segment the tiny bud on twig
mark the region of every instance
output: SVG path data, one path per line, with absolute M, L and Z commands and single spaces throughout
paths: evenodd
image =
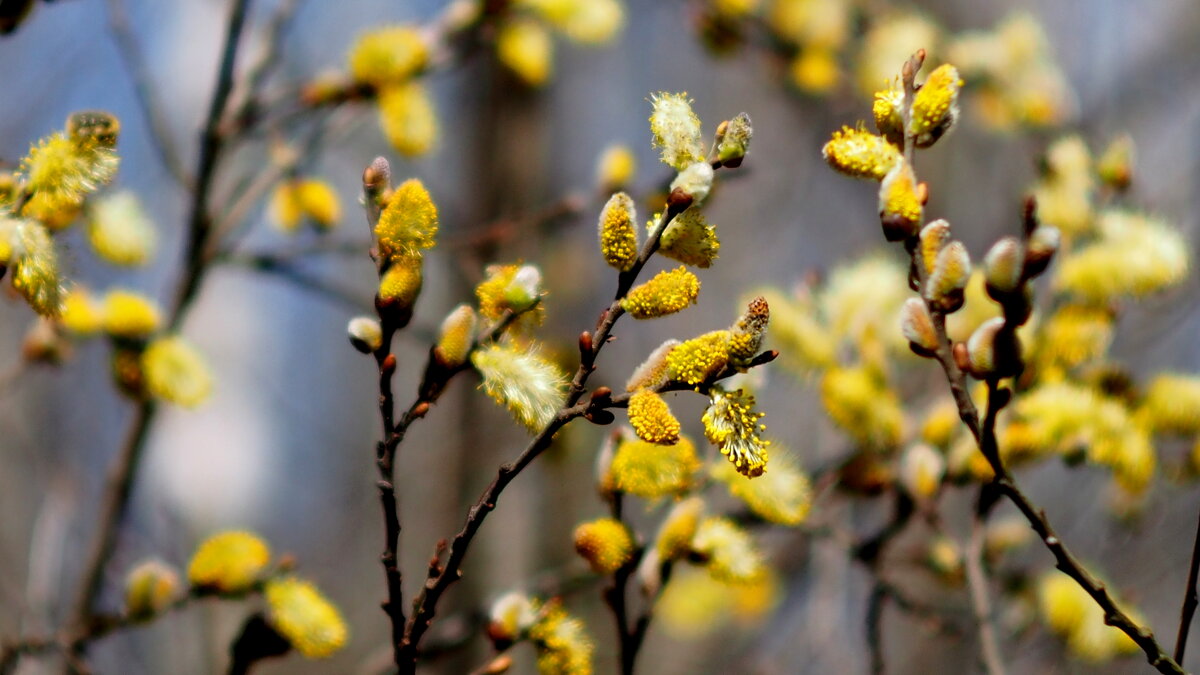
M 580 334 L 578 343 L 581 356 L 585 358 L 590 358 L 593 350 L 593 344 L 591 332 L 585 331 Z
M 970 372 L 970 362 L 968 350 L 966 344 L 962 342 L 958 342 L 953 345 L 952 353 L 955 363 L 959 369 L 965 372 Z
M 423 401 L 413 407 L 413 416 L 417 418 L 423 418 L 428 412 L 430 408 L 430 403 Z
M 380 370 L 383 375 L 391 375 L 395 371 L 397 364 L 397 360 L 394 354 L 390 353 L 380 362 Z

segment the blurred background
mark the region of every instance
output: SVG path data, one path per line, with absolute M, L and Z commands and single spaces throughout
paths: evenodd
M 1195 239 L 1200 185 L 1200 6 L 1191 0 L 1119 1 L 852 3 L 830 75 L 800 74 L 773 37 L 725 45 L 706 2 L 626 0 L 624 27 L 607 44 L 592 46 L 556 38 L 553 75 L 540 87 L 527 87 L 484 48 L 427 78 L 442 129 L 436 148 L 415 160 L 398 157 L 380 131 L 375 106 L 361 101 L 311 115 L 328 129 L 315 143 L 295 142 L 301 170 L 333 183 L 344 208 L 327 252 L 299 257 L 289 276 L 230 261 L 214 268 L 181 329 L 213 367 L 217 387 L 210 401 L 194 412 L 165 406 L 158 416 L 101 603 L 116 608 L 123 572 L 150 555 L 183 567 L 200 539 L 219 529 L 250 528 L 285 553 L 345 612 L 352 640 L 329 661 L 277 660 L 261 672 L 378 672 L 389 656 L 379 562 L 382 532 L 373 455 L 379 427 L 374 363 L 346 345 L 345 322 L 370 310 L 376 281 L 358 200 L 361 170 L 378 154 L 390 158 L 396 178 L 421 177 L 441 210 L 440 245 L 427 256 L 425 285 L 412 326 L 398 337 L 397 403 L 408 406 L 435 327 L 452 307 L 469 299 L 486 263 L 524 260 L 545 273 L 547 322 L 538 334 L 571 365 L 577 334 L 593 326 L 616 282 L 596 252 L 595 221 L 604 200 L 594 178 L 597 158 L 610 143 L 626 144 L 637 158 L 636 196 L 652 193 L 671 177 L 650 144 L 648 95 L 659 90 L 688 92 L 709 138 L 719 122 L 745 110 L 754 119 L 754 143 L 745 167 L 722 178 L 706 212 L 722 237 L 720 261 L 700 275 L 704 287 L 697 308 L 656 322 L 622 322 L 591 383 L 617 385 L 659 342 L 728 326 L 745 294 L 760 286 L 790 287 L 809 275 L 882 248 L 873 186 L 837 175 L 822 162 L 819 150 L 834 129 L 870 116 L 857 71 L 870 47 L 862 35 L 902 14 L 928 22 L 900 31 L 898 54 L 928 46 L 936 65 L 963 32 L 992 30 L 1019 11 L 1039 24 L 1062 83 L 1051 83 L 1052 112 L 1040 124 L 1004 123 L 981 97 L 966 95 L 960 128 L 919 159 L 919 175 L 933 187 L 928 214 L 947 218 L 977 259 L 998 236 L 1016 231 L 1021 198 L 1037 178 L 1038 156 L 1057 135 L 1077 131 L 1096 153 L 1123 132 L 1138 148 L 1132 198 Z M 123 440 L 134 406 L 113 390 L 107 345 L 83 340 L 60 367 L 22 363 L 21 347 L 34 316 L 22 302 L 0 302 L 0 637 L 46 633 L 65 620 L 96 519 L 106 467 Z M 121 270 L 97 263 L 77 230 L 58 239 L 68 274 L 98 289 L 121 284 L 166 301 L 179 271 L 188 196 L 163 165 L 110 26 L 111 2 L 63 0 L 38 6 L 0 48 L 0 159 L 13 163 L 76 109 L 103 108 L 122 120 L 120 187 L 135 191 L 158 229 L 158 255 L 145 269 Z M 641 658 L 643 673 L 867 673 L 864 615 L 871 577 L 836 544 L 777 527 L 762 537 L 781 575 L 780 602 L 766 618 L 694 637 L 655 623 Z M 473 546 L 462 581 L 449 592 L 431 641 L 475 630 L 467 644 L 429 665 L 428 672 L 465 673 L 487 658 L 477 614 L 504 591 L 545 587 L 586 572 L 570 543 L 575 523 L 607 513 L 594 488 L 594 457 L 605 430 L 578 423 L 509 488 Z M 1080 557 L 1095 562 L 1165 640 L 1173 636 L 1200 499 L 1193 485 L 1157 482 L 1133 525 L 1114 519 L 1104 493 L 1107 477 L 1052 462 L 1020 475 Z M 468 506 L 528 437 L 464 375 L 406 438 L 397 464 L 408 597 L 438 540 L 458 530 Z M 191 168 L 213 84 L 229 2 L 127 0 L 123 5 L 169 139 Z M 206 673 L 224 670 L 227 646 L 248 611 L 243 603 L 207 602 L 95 644 L 97 673 Z M 328 69 L 344 69 L 346 50 L 363 30 L 389 22 L 427 22 L 444 9 L 432 1 L 324 3 L 300 0 L 284 31 L 267 91 L 282 97 Z M 889 673 L 975 672 L 978 651 L 964 588 L 941 587 L 918 569 L 919 545 L 902 536 L 893 553 L 916 594 L 957 610 L 963 631 L 945 636 L 889 608 L 882 623 Z M 1196 283 L 1129 308 L 1118 330 L 1112 353 L 1136 372 L 1200 369 Z M 830 464 L 847 442 L 826 418 L 813 385 L 769 365 L 758 395 L 772 436 L 812 471 Z M 1005 638 L 1012 673 L 1132 672 L 1146 667 L 1137 656 L 1101 668 L 1072 660 L 1045 630 Z M 251 133 L 222 159 L 213 205 L 271 160 L 273 135 Z M 592 581 L 566 597 L 597 640 L 597 672 L 615 670 L 611 620 Z M 316 234 L 283 235 L 258 203 L 236 252 L 247 255 L 312 247 Z M 252 2 L 241 68 L 258 57 L 277 1 Z M 879 505 L 841 506 L 847 526 L 865 534 L 881 521 Z M 971 491 L 956 490 L 943 510 L 952 528 L 967 522 Z M 699 435 L 699 397 L 672 399 L 686 432 Z M 1051 557 L 1035 544 L 1018 556 L 1031 570 L 1049 569 Z M 532 652 L 518 651 L 517 673 L 532 671 Z M 53 668 L 52 661 L 27 660 L 21 673 Z M 942 392 L 929 363 L 928 390 Z

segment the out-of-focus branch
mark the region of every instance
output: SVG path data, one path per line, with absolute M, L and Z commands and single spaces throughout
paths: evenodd
M 985 485 L 980 488 L 979 502 L 975 510 L 970 537 L 965 553 L 965 569 L 973 611 L 979 634 L 981 652 L 984 665 L 989 675 L 1005 675 L 1005 669 L 998 638 L 994 611 L 991 604 L 988 586 L 988 579 L 984 566 L 986 518 L 995 502 L 995 496 L 991 494 L 989 486 Z
M 193 182 L 179 154 L 177 146 L 171 138 L 170 130 L 160 104 L 156 100 L 153 84 L 140 48 L 137 43 L 123 0 L 108 0 L 109 28 L 125 66 L 129 72 L 136 94 L 135 98 L 142 112 L 150 132 L 153 146 L 169 174 L 185 189 L 191 189 Z
M 234 0 L 230 10 L 217 80 L 203 134 L 197 167 L 195 188 L 188 220 L 184 270 L 169 312 L 169 327 L 177 328 L 195 295 L 207 268 L 201 254 L 207 241 L 211 224 L 208 198 L 222 145 L 222 138 L 217 131 L 232 88 L 236 60 L 250 0 Z M 146 400 L 139 405 L 125 442 L 110 470 L 99 526 L 85 563 L 83 581 L 72 614 L 76 630 L 86 631 L 95 618 L 93 606 L 101 588 L 107 563 L 115 547 L 118 532 L 127 510 L 132 488 L 156 407 L 152 401 Z M 71 652 L 80 654 L 86 649 L 87 639 L 81 639 L 71 646 Z

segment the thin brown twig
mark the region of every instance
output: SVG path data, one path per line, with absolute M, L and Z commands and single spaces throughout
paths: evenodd
M 108 0 L 109 29 L 131 78 L 136 94 L 135 98 L 147 124 L 154 148 L 168 172 L 184 189 L 191 189 L 193 181 L 184 165 L 176 145 L 171 137 L 169 126 L 155 95 L 155 90 L 141 50 L 138 45 L 123 0 Z
M 988 419 L 982 421 L 967 389 L 966 376 L 955 360 L 945 325 L 945 314 L 925 299 L 939 341 L 934 356 L 941 365 L 962 420 L 974 437 L 980 450 L 995 474 L 991 485 L 1018 508 L 1056 560 L 1056 567 L 1076 581 L 1103 610 L 1106 624 L 1116 627 L 1132 639 L 1145 654 L 1149 664 L 1160 672 L 1178 674 L 1186 672 L 1163 649 L 1149 628 L 1141 626 L 1119 607 L 1106 588 L 1063 544 L 1043 511 L 1021 491 L 999 455 L 995 431 L 995 417 L 990 399 Z M 914 78 L 924 59 L 924 50 L 920 50 L 903 68 L 902 78 L 905 94 L 904 129 L 911 129 L 912 105 L 916 89 Z M 918 290 L 923 291 L 925 280 L 924 264 L 919 258 L 918 247 L 910 246 L 913 267 L 918 271 Z M 989 384 L 990 398 L 998 397 L 995 411 L 1001 409 L 1011 396 L 1008 389 L 1000 389 L 993 380 Z M 910 166 L 915 147 L 915 138 L 909 134 L 905 136 L 904 155 Z M 1032 208 L 1027 206 L 1027 221 L 1032 215 Z
M 1191 625 L 1199 600 L 1197 589 L 1198 577 L 1200 577 L 1200 521 L 1198 527 L 1190 562 L 1188 578 L 1181 610 L 1181 616 L 1173 656 L 1176 662 L 1182 666 Z
M 594 333 L 581 340 L 581 360 L 563 405 L 547 426 L 537 435 L 514 461 L 500 467 L 495 478 L 469 510 L 465 524 L 449 545 L 449 555 L 444 566 L 431 565 L 428 576 L 413 603 L 413 614 L 407 624 L 401 649 L 403 658 L 398 663 L 402 675 L 415 673 L 417 649 L 422 636 L 432 623 L 438 602 L 445 591 L 462 576 L 461 566 L 471 542 L 489 513 L 495 509 L 498 498 L 508 484 L 549 446 L 554 434 L 569 422 L 587 413 L 590 405 L 578 403 L 585 393 L 587 380 L 595 369 L 595 360 L 610 337 L 612 328 L 624 312 L 621 303 L 648 260 L 657 251 L 662 233 L 670 222 L 686 208 L 687 204 L 671 202 L 663 212 L 633 266 L 620 274 L 614 299 L 604 314 Z
M 216 84 L 203 134 L 195 187 L 188 223 L 188 245 L 185 254 L 185 268 L 169 313 L 169 328 L 177 328 L 193 299 L 207 268 L 201 255 L 206 244 L 211 222 L 208 197 L 222 145 L 222 138 L 217 132 L 232 86 L 237 54 L 250 0 L 234 0 L 230 11 Z M 83 581 L 72 614 L 76 629 L 86 630 L 94 620 L 94 604 L 102 586 L 105 569 L 115 547 L 118 532 L 127 510 L 132 489 L 156 407 L 152 401 L 144 400 L 139 405 L 125 442 L 110 470 L 99 526 L 85 563 Z M 72 645 L 71 652 L 80 654 L 86 649 L 87 639 L 79 639 Z
M 988 675 L 1002 675 L 1006 672 L 999 644 L 994 611 L 991 604 L 988 587 L 988 577 L 984 568 L 984 558 L 986 526 L 986 517 L 996 499 L 987 497 L 988 485 L 980 487 L 980 504 L 973 517 L 970 537 L 965 552 L 965 560 L 964 564 L 972 607 L 979 635 L 982 659 Z

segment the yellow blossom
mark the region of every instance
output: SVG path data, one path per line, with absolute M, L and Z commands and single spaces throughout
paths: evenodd
M 898 145 L 903 141 L 904 133 L 903 117 L 904 113 L 904 93 L 897 80 L 893 80 L 886 89 L 875 92 L 873 102 L 872 109 L 877 131 L 890 142 Z
M 574 538 L 576 550 L 591 566 L 594 571 L 600 574 L 612 574 L 631 560 L 634 546 L 634 542 L 627 528 L 621 521 L 611 518 L 603 518 L 581 524 L 575 529 Z
M 543 84 L 549 79 L 553 65 L 553 43 L 549 34 L 544 25 L 531 19 L 516 18 L 505 22 L 499 28 L 496 39 L 497 56 L 502 63 L 526 84 L 535 87 Z
M 915 137 L 916 147 L 929 147 L 951 128 L 958 114 L 957 97 L 963 83 L 956 68 L 949 64 L 944 64 L 934 69 L 914 96 L 909 134 Z
M 740 473 L 748 477 L 756 477 L 762 475 L 766 467 L 770 442 L 762 439 L 760 435 L 766 427 L 758 423 L 764 414 L 754 410 L 755 398 L 740 388 L 728 393 L 715 386 L 711 392 L 710 404 L 702 417 L 706 436 L 711 443 L 717 445 L 719 449 Z
M 465 362 L 475 337 L 475 331 L 477 320 L 475 312 L 469 305 L 460 304 L 444 319 L 441 325 L 436 349 L 439 356 L 446 365 L 455 367 Z
M 155 247 L 157 236 L 153 225 L 148 219 L 136 197 L 131 192 L 118 192 L 98 200 L 92 207 L 88 227 L 89 242 L 101 258 L 115 265 L 131 266 L 142 265 L 148 261 Z
M 507 312 L 525 312 L 522 318 L 529 324 L 540 325 L 544 317 L 544 309 L 540 304 L 534 307 L 535 303 L 542 297 L 541 276 L 536 267 L 529 265 L 489 265 L 485 271 L 487 278 L 476 287 L 475 291 L 479 304 L 479 312 L 481 316 L 494 320 L 502 319 Z
M 626 390 L 632 392 L 645 388 L 656 388 L 668 382 L 669 378 L 667 356 L 673 348 L 681 343 L 677 340 L 669 339 L 662 344 L 651 353 L 644 362 L 637 367 L 626 382 Z
M 1065 256 L 1058 268 L 1057 284 L 1060 288 L 1075 297 L 1098 304 L 1128 296 L 1141 297 L 1177 284 L 1186 276 L 1189 265 L 1189 249 L 1181 234 L 1164 223 L 1136 213 L 1121 211 L 1108 211 L 1100 215 L 1099 226 L 1100 238 Z
M 1093 663 L 1105 662 L 1119 655 L 1135 653 L 1138 649 L 1137 645 L 1119 629 L 1106 625 L 1103 610 L 1075 580 L 1056 570 L 1052 570 L 1044 575 L 1038 583 L 1039 605 L 1043 619 L 1051 630 L 1066 639 L 1068 647 L 1076 656 Z
M 336 193 L 330 184 L 323 180 L 308 178 L 284 181 L 277 186 L 272 196 L 271 207 L 274 223 L 285 232 L 294 232 L 305 217 L 323 229 L 330 229 L 338 224 L 341 216 L 339 200 Z
M 828 164 L 837 171 L 853 177 L 872 179 L 881 181 L 902 158 L 899 149 L 887 141 L 884 137 L 872 134 L 860 128 L 843 127 L 842 130 L 834 132 L 832 139 L 823 146 L 822 155 Z
M 632 268 L 639 255 L 638 238 L 635 224 L 637 220 L 635 205 L 631 197 L 623 192 L 618 192 L 609 199 L 601 213 L 599 223 L 599 235 L 601 252 L 607 264 L 621 271 L 626 271 Z
M 22 160 L 20 171 L 27 181 L 26 188 L 43 199 L 46 209 L 68 209 L 78 205 L 85 197 L 113 179 L 120 161 L 112 147 L 85 140 L 77 141 L 61 133 L 55 133 L 41 140 L 31 148 L 28 155 Z
M 292 576 L 269 579 L 264 586 L 264 596 L 268 606 L 268 621 L 304 657 L 312 659 L 327 658 L 344 646 L 347 639 L 347 628 L 339 611 L 310 583 Z
M 693 538 L 692 549 L 707 559 L 706 566 L 714 578 L 733 583 L 748 583 L 756 580 L 765 572 L 764 559 L 750 535 L 731 520 L 719 517 L 709 517 L 701 521 Z
M 406 80 L 424 68 L 428 59 L 428 50 L 417 28 L 409 25 L 390 25 L 370 30 L 361 35 L 351 48 L 348 58 L 350 72 L 355 81 L 379 87 L 392 83 Z
M 114 336 L 128 338 L 143 338 L 158 330 L 161 324 L 161 313 L 156 303 L 144 295 L 130 291 L 115 289 L 106 293 L 103 303 L 104 331 Z
M 390 195 L 375 226 L 374 233 L 382 255 L 393 259 L 417 255 L 423 250 L 435 246 L 438 229 L 438 209 L 421 181 L 417 179 L 409 179 L 397 187 Z
M 45 317 L 56 317 L 62 312 L 63 290 L 59 273 L 57 252 L 50 234 L 42 224 L 28 220 L 0 217 L 0 257 L 12 270 L 12 285 L 38 314 Z
M 237 593 L 247 590 L 258 581 L 269 561 L 270 551 L 266 544 L 254 534 L 243 531 L 226 531 L 212 536 L 201 544 L 189 563 L 188 574 L 189 582 L 195 587 L 210 588 L 223 593 Z
M 1186 375 L 1165 373 L 1157 376 L 1148 385 L 1146 395 L 1140 410 L 1153 429 L 1162 433 L 1193 434 L 1200 432 L 1200 377 L 1193 375 Z
M 1037 359 L 1042 368 L 1062 367 L 1070 369 L 1090 362 L 1105 356 L 1113 338 L 1113 316 L 1108 308 L 1068 304 L 1061 307 L 1044 323 L 1038 342 Z
M 674 218 L 664 230 L 660 238 L 659 254 L 686 264 L 707 269 L 718 256 L 720 244 L 715 232 L 715 227 L 707 223 L 703 214 L 698 208 L 693 206 Z
M 128 616 L 135 618 L 148 618 L 164 610 L 176 599 L 179 589 L 179 577 L 175 569 L 159 560 L 151 559 L 140 563 L 128 573 L 125 583 L 125 611 Z
M 78 335 L 90 335 L 100 330 L 104 320 L 103 308 L 97 300 L 84 286 L 75 285 L 68 291 L 64 299 L 60 322 L 67 330 Z
M 712 471 L 714 477 L 726 484 L 731 494 L 744 503 L 758 516 L 769 522 L 791 526 L 798 525 L 805 521 L 812 505 L 812 490 L 809 478 L 788 453 L 779 452 L 777 448 L 772 458 L 771 470 L 752 480 L 741 474 L 729 463 L 716 464 Z
M 759 351 L 765 338 L 770 316 L 770 309 L 766 300 L 762 295 L 752 299 L 747 305 L 747 309 L 730 329 L 730 344 L 729 353 L 731 365 L 743 371 Z
M 773 318 L 769 341 L 779 348 L 782 361 L 805 373 L 826 368 L 836 363 L 836 341 L 816 315 L 815 309 L 807 297 L 796 301 L 773 289 L 758 291 L 770 304 Z
M 141 364 L 147 390 L 152 396 L 186 407 L 195 407 L 207 400 L 213 388 L 211 371 L 197 351 L 189 344 L 175 335 L 153 340 L 141 355 Z
M 848 368 L 834 368 L 827 371 L 821 382 L 821 395 L 826 411 L 835 423 L 857 441 L 866 446 L 879 449 L 894 447 L 900 440 L 903 423 L 903 414 L 896 393 L 876 375 L 861 367 Z
M 711 332 L 686 341 L 672 348 L 666 355 L 667 370 L 670 380 L 695 385 L 705 382 L 722 371 L 728 365 L 731 335 L 726 329 Z
M 439 132 L 438 121 L 433 103 L 425 87 L 417 81 L 386 85 L 379 91 L 378 102 L 381 130 L 396 151 L 407 157 L 415 157 L 429 152 L 437 141 Z
M 534 624 L 538 619 L 538 603 L 524 594 L 517 592 L 509 592 L 499 598 L 493 603 L 489 613 L 490 621 L 487 629 L 489 636 L 498 637 L 514 642 L 522 637 Z
M 692 542 L 704 511 L 704 501 L 699 497 L 693 496 L 678 502 L 673 506 L 662 522 L 656 535 L 654 547 L 661 561 L 671 561 L 679 559 L 688 554 L 692 549 Z
M 619 444 L 609 469 L 613 486 L 617 490 L 643 498 L 652 499 L 685 493 L 693 486 L 695 473 L 700 467 L 694 444 L 684 435 L 674 445 L 663 445 L 637 439 L 624 440 Z
M 925 443 L 914 443 L 906 449 L 900 459 L 900 469 L 898 473 L 900 481 L 909 494 L 916 498 L 927 499 L 933 497 L 939 490 L 946 471 L 946 462 L 941 453 Z
M 636 319 L 656 318 L 676 313 L 696 302 L 700 288 L 700 283 L 697 277 L 682 266 L 673 270 L 661 271 L 648 281 L 630 290 L 621 303 L 621 307 Z
M 422 259 L 419 254 L 411 257 L 394 259 L 381 277 L 378 292 L 380 299 L 397 302 L 402 308 L 411 306 L 420 292 L 423 282 Z
M 635 392 L 628 402 L 628 415 L 631 425 L 639 438 L 649 443 L 669 445 L 679 442 L 680 423 L 672 414 L 666 401 L 656 392 L 646 389 L 642 389 Z
M 591 675 L 593 671 L 592 661 L 594 649 L 594 645 L 582 621 L 567 614 L 559 602 L 552 602 L 547 605 L 538 621 L 529 629 L 529 636 L 538 651 L 538 670 L 540 675 Z
M 911 167 L 905 160 L 899 159 L 882 179 L 879 194 L 879 211 L 887 241 L 902 241 L 916 234 L 922 218 L 923 204 L 917 188 L 916 176 Z
M 831 91 L 838 83 L 841 78 L 841 71 L 834 51 L 821 47 L 806 47 L 798 52 L 791 62 L 789 69 L 790 80 L 799 89 L 804 92 L 815 95 L 825 94 Z
M 856 80 L 860 94 L 868 98 L 882 84 L 895 76 L 900 65 L 919 49 L 925 49 L 932 54 L 938 52 L 940 37 L 938 27 L 923 15 L 915 13 L 890 13 L 872 17 L 871 27 L 861 42 L 860 51 L 854 61 L 857 65 Z
M 626 187 L 632 182 L 636 172 L 636 159 L 632 151 L 625 145 L 614 144 L 607 147 L 601 154 L 597 162 L 596 174 L 598 183 L 603 191 L 610 192 Z

